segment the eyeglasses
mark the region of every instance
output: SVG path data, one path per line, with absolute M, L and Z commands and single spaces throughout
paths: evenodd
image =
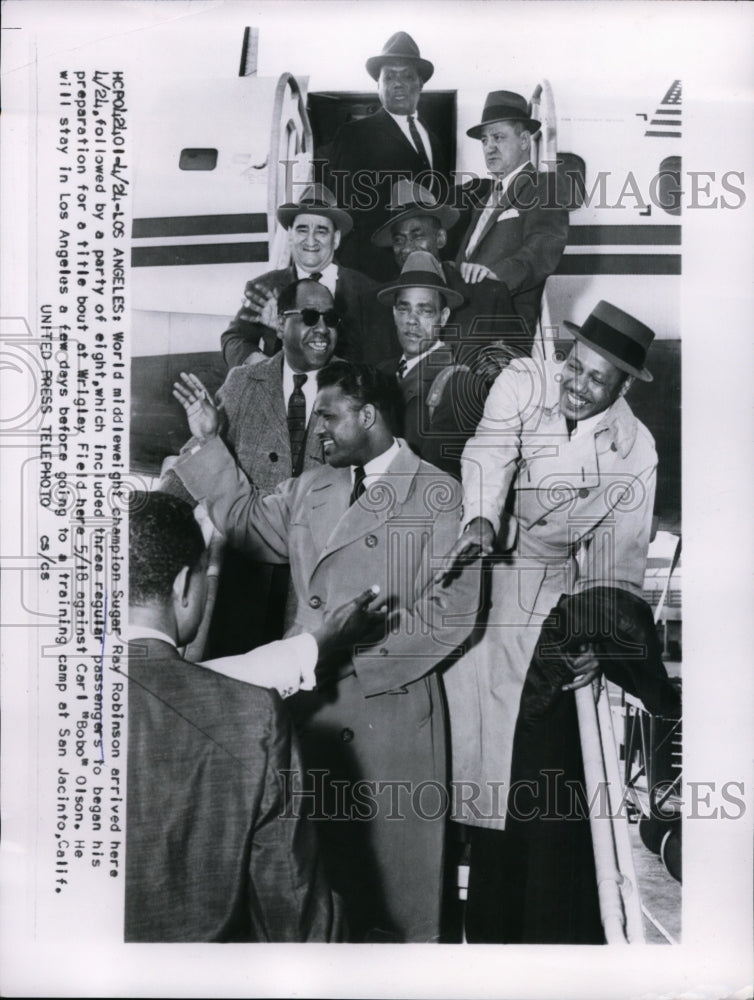
M 285 311 L 282 315 L 285 317 L 292 315 L 301 315 L 303 321 L 306 326 L 311 327 L 316 325 L 320 317 L 322 317 L 326 326 L 332 328 L 336 327 L 339 323 L 341 318 L 336 310 L 330 309 L 322 311 L 312 308 L 306 308 L 299 310 L 293 310 Z

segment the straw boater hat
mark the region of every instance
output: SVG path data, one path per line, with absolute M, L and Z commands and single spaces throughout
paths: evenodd
M 533 134 L 540 129 L 541 123 L 530 117 L 530 107 L 524 97 L 516 93 L 502 90 L 491 92 L 487 95 L 483 111 L 481 123 L 467 130 L 466 135 L 479 140 L 484 126 L 491 123 L 501 121 L 522 121 L 526 130 Z
M 350 232 L 353 227 L 351 216 L 344 210 L 338 207 L 334 196 L 327 187 L 317 184 L 313 184 L 306 188 L 297 203 L 286 203 L 280 206 L 277 211 L 277 219 L 284 228 L 289 229 L 297 215 L 304 214 L 320 215 L 331 220 L 336 228 L 344 236 Z
M 438 291 L 444 298 L 448 308 L 452 309 L 462 304 L 464 300 L 462 295 L 448 287 L 445 281 L 441 265 L 433 256 L 425 251 L 414 251 L 408 255 L 399 277 L 389 285 L 377 292 L 377 299 L 384 304 L 390 304 L 395 293 L 403 288 L 410 287 L 428 288 Z
M 414 65 L 423 84 L 433 75 L 434 67 L 431 62 L 421 57 L 419 49 L 412 37 L 407 32 L 399 31 L 392 35 L 385 44 L 380 55 L 369 58 L 366 63 L 367 72 L 374 80 L 378 80 L 381 68 L 387 62 L 402 60 Z
M 461 214 L 456 209 L 438 202 L 431 192 L 416 182 L 401 178 L 393 184 L 388 210 L 391 214 L 388 222 L 376 230 L 371 237 L 372 244 L 383 247 L 390 247 L 392 243 L 391 236 L 391 229 L 394 224 L 404 219 L 417 216 L 429 216 L 437 218 L 444 229 L 450 229 L 458 220 Z
M 618 368 L 643 381 L 648 382 L 653 380 L 651 373 L 644 367 L 648 349 L 655 336 L 653 331 L 627 313 L 603 300 L 597 304 L 581 327 L 564 320 L 564 325 L 582 342 L 605 358 Z

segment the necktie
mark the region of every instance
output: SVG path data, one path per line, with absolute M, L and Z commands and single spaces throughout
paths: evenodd
M 403 355 L 398 363 L 397 370 L 397 376 L 398 380 L 402 380 L 405 376 L 407 371 L 407 359 Z
M 303 446 L 306 433 L 306 402 L 302 387 L 307 380 L 307 375 L 303 373 L 293 373 L 294 387 L 288 402 L 287 419 L 291 449 L 292 471 L 294 477 L 300 473 L 303 459 Z
M 365 471 L 363 466 L 356 466 L 354 469 L 354 480 L 349 502 L 349 505 L 353 505 L 361 496 L 366 491 L 365 480 Z
M 410 135 L 415 148 L 422 162 L 423 169 L 427 170 L 431 170 L 431 166 L 424 143 L 416 126 L 414 116 L 408 114 L 407 118 Z
M 469 240 L 465 253 L 467 260 L 471 257 L 479 242 L 490 218 L 500 208 L 500 198 L 501 184 L 500 180 L 494 180 L 488 203 L 480 215 L 475 228 Z
M 566 426 L 569 437 L 570 438 L 573 434 L 576 427 L 577 421 L 566 417 Z
M 318 282 L 320 281 L 322 277 L 322 273 L 320 272 L 313 272 L 308 276 L 310 280 L 316 281 Z

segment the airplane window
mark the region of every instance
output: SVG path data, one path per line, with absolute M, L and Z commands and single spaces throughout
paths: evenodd
M 663 210 L 672 215 L 681 215 L 681 209 L 681 160 L 681 156 L 668 156 L 661 161 L 658 171 L 658 192 L 656 202 Z
M 186 148 L 181 151 L 179 161 L 179 168 L 182 170 L 203 170 L 207 171 L 215 169 L 217 162 L 218 153 L 217 149 Z

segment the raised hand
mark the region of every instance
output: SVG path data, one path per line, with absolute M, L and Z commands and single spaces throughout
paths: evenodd
M 179 401 L 184 408 L 187 415 L 190 431 L 202 444 L 217 435 L 220 424 L 220 415 L 202 382 L 194 375 L 180 372 L 180 380 L 174 383 L 172 395 Z
M 274 329 L 277 323 L 277 302 L 278 294 L 277 290 L 270 290 L 261 285 L 249 283 L 246 288 L 241 310 L 241 319 L 247 322 L 257 322 Z

